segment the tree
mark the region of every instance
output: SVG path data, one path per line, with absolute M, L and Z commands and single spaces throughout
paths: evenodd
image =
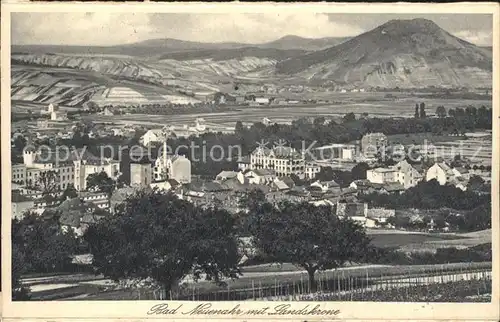
M 351 171 L 353 181 L 354 180 L 362 180 L 366 179 L 366 172 L 369 168 L 369 166 L 367 163 L 363 162 L 357 164 L 353 167 Z
M 426 104 L 422 102 L 421 104 L 420 102 L 420 118 L 422 119 L 426 118 L 425 105 Z
M 273 208 L 264 216 L 259 217 L 253 240 L 255 247 L 272 260 L 282 263 L 288 262 L 305 269 L 308 273 L 311 292 L 316 291 L 316 282 L 314 276 L 316 271 L 341 267 L 347 262 L 361 259 L 367 249 L 370 242 L 366 235 L 362 226 L 346 218 L 340 219 L 332 214 L 332 209 L 326 206 L 318 207 L 308 203 L 299 204 L 284 202 L 277 207 Z
M 240 198 L 239 201 L 239 208 L 244 209 L 251 212 L 256 210 L 260 208 L 262 204 L 266 203 L 266 198 L 265 194 L 262 190 L 258 189 L 252 189 L 247 193 Z
M 256 218 L 265 214 L 271 206 L 267 201 L 266 196 L 262 190 L 258 189 L 253 189 L 240 197 L 239 202 L 239 207 L 241 210 L 238 220 L 237 225 L 241 234 L 244 236 L 251 236 L 255 230 L 256 222 Z
M 206 274 L 206 279 L 220 283 L 223 277 L 237 278 L 239 274 L 237 265 L 240 259 L 234 227 L 234 219 L 227 211 L 216 208 L 203 209 L 178 198 L 172 194 L 164 194 L 158 191 L 149 191 L 142 190 L 127 199 L 126 202 L 117 207 L 115 215 L 105 218 L 90 226 L 84 236 L 85 241 L 89 244 L 93 258 L 93 264 L 97 272 L 117 281 L 121 279 L 152 279 L 167 292 L 175 289 L 183 278 L 191 273 L 195 280 L 199 280 L 202 273 Z
M 105 171 L 100 171 L 102 172 L 90 174 L 87 178 L 87 186 L 86 186 L 88 190 L 97 190 L 102 192 L 106 192 L 109 196 L 113 192 L 116 186 L 116 182 L 111 178 L 108 175 Z
M 420 118 L 419 108 L 419 104 L 417 103 L 416 103 L 414 116 L 416 119 Z
M 24 147 L 26 146 L 27 142 L 26 138 L 22 135 L 18 135 L 13 141 L 14 148 L 18 150 L 19 151 L 23 151 Z
M 343 123 L 348 123 L 352 122 L 356 120 L 356 117 L 354 113 L 352 112 L 345 114 L 343 118 Z
M 61 196 L 61 201 L 63 201 L 67 199 L 70 199 L 78 197 L 78 193 L 73 184 L 69 184 L 65 190 L 63 192 Z
M 235 133 L 242 133 L 242 132 L 245 128 L 242 123 L 241 121 L 237 121 L 235 127 Z
M 316 174 L 315 179 L 322 181 L 329 181 L 334 180 L 335 175 L 333 169 L 330 167 L 321 167 L 319 172 Z
M 24 253 L 23 253 L 18 245 L 13 243 L 11 248 L 12 250 L 11 281 L 12 279 L 12 301 L 24 301 L 30 299 L 29 288 L 23 285 L 21 281 L 22 274 L 26 273 L 26 265 Z
M 16 219 L 12 220 L 12 244 L 16 246 L 19 253 L 14 255 L 18 256 L 17 260 L 25 264 L 23 272 L 60 272 L 65 270 L 71 262 L 72 257 L 75 253 L 78 241 L 72 230 L 63 231 L 59 223 L 59 218 L 61 213 L 47 211 L 41 216 L 35 213 L 27 212 L 21 220 Z
M 445 118 L 447 114 L 446 110 L 444 106 L 441 105 L 436 108 L 436 115 L 440 118 Z
M 483 178 L 477 175 L 472 175 L 469 180 L 467 186 L 468 189 L 475 191 L 482 190 L 484 186 L 485 182 Z
M 59 184 L 59 178 L 57 172 L 51 170 L 48 171 L 44 171 L 40 173 L 36 182 L 35 183 L 36 188 L 42 191 L 42 196 L 46 202 L 52 202 L 56 200 L 57 195 L 60 191 Z

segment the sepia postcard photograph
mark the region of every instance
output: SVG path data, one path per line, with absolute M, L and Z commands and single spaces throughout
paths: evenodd
M 2 266 L 3 316 L 7 318 L 127 317 L 131 318 L 350 319 L 433 318 L 499 320 L 498 295 L 499 103 L 499 6 L 494 4 L 288 5 L 178 5 L 154 4 L 116 5 L 48 4 L 2 5 Z

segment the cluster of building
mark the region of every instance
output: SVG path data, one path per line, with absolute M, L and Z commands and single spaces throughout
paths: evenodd
M 162 143 L 167 140 L 169 136 L 175 135 L 175 137 L 188 137 L 192 135 L 197 136 L 208 131 L 208 128 L 203 118 L 196 118 L 194 126 L 190 126 L 186 124 L 181 126 L 175 126 L 171 125 L 156 129 L 149 129 L 145 134 L 140 137 L 140 143 L 145 146 L 149 146 L 152 144 Z
M 371 208 L 357 200 L 358 193 L 370 192 L 387 193 L 402 192 L 425 180 L 436 180 L 442 185 L 452 185 L 465 191 L 473 170 L 452 166 L 442 160 L 427 168 L 420 164 L 411 164 L 404 160 L 392 166 L 377 166 L 380 153 L 391 147 L 384 133 L 370 133 L 354 144 L 333 144 L 313 149 L 311 154 L 282 145 L 271 147 L 259 146 L 250 155 L 239 158 L 237 170 L 222 171 L 212 180 L 202 180 L 191 175 L 191 162 L 186 156 L 169 154 L 166 144 L 168 138 L 173 132 L 178 136 L 198 135 L 207 131 L 207 123 L 202 119 L 196 119 L 194 126 L 173 127 L 167 126 L 160 129 L 149 129 L 139 140 L 143 146 L 163 144 L 163 151 L 155 160 L 135 161 L 130 164 L 130 185 L 116 190 L 111 194 L 87 190 L 87 180 L 90 175 L 103 172 L 115 181 L 122 175 L 119 161 L 108 158 L 98 158 L 84 149 L 44 151 L 26 149 L 23 153 L 23 162 L 12 166 L 12 207 L 13 217 L 20 218 L 25 211 L 30 210 L 43 214 L 44 210 L 51 207 L 58 209 L 67 214 L 61 219 L 64 225 L 82 234 L 87 224 L 97 220 L 96 209 L 112 213 L 115 206 L 138 189 L 154 189 L 175 193 L 178 197 L 203 207 L 217 205 L 231 212 L 240 212 L 240 198 L 253 189 L 261 189 L 269 202 L 276 203 L 286 200 L 293 202 L 308 202 L 318 205 L 335 206 L 335 214 L 340 217 L 346 216 L 368 227 L 391 227 L 386 220 L 396 214 L 393 209 Z M 337 182 L 316 180 L 323 167 L 331 167 L 336 162 L 353 166 L 360 162 L 366 162 L 372 165 L 366 172 L 366 179 L 353 181 L 348 187 L 341 187 Z M 79 196 L 53 205 L 43 199 L 39 182 L 44 173 L 51 171 L 55 175 L 56 185 L 61 192 L 73 185 Z M 39 121 L 41 131 L 49 129 L 66 129 L 72 124 L 56 106 L 49 105 L 48 112 L 51 118 Z M 136 132 L 130 128 L 107 128 L 105 135 L 121 136 Z M 270 104 L 271 100 L 258 97 L 248 97 L 244 99 L 261 104 Z M 217 95 L 213 97 L 221 103 L 227 102 L 228 95 Z M 104 113 L 111 113 L 105 109 Z

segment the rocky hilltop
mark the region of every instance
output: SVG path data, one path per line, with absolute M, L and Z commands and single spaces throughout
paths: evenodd
M 370 31 L 353 38 L 339 45 L 279 62 L 276 66 L 276 74 L 281 75 L 292 75 L 302 77 L 314 81 L 330 80 L 340 85 L 352 86 L 389 87 L 460 86 L 472 87 L 491 86 L 492 74 L 492 53 L 487 49 L 476 46 L 450 34 L 431 21 L 423 19 L 414 19 L 410 20 L 392 20 Z

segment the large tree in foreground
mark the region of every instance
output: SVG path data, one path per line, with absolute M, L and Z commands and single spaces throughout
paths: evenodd
M 311 291 L 316 291 L 315 271 L 342 267 L 346 262 L 359 260 L 363 258 L 370 242 L 361 226 L 348 219 L 340 219 L 332 213 L 332 208 L 324 206 L 318 207 L 308 203 L 295 204 L 284 202 L 272 211 L 263 216 L 259 216 L 257 228 L 254 232 L 254 244 L 258 249 L 277 262 L 283 263 L 288 262 L 304 269 L 308 272 Z
M 190 273 L 196 280 L 206 273 L 206 279 L 221 282 L 223 277 L 237 278 L 239 272 L 237 265 L 240 258 L 234 228 L 234 220 L 227 211 L 215 208 L 202 209 L 171 194 L 162 194 L 157 191 L 139 191 L 118 207 L 115 215 L 104 219 L 89 227 L 84 237 L 88 243 L 93 255 L 93 264 L 99 273 L 115 280 L 128 279 L 152 279 L 167 292 L 175 288 L 182 279 Z
M 75 254 L 78 241 L 76 236 L 71 229 L 67 230 L 63 230 L 59 222 L 60 213 L 56 212 L 46 211 L 43 216 L 30 212 L 26 213 L 22 219 L 12 219 L 12 245 L 16 247 L 17 254 L 13 254 L 13 256 L 23 262 L 23 273 L 28 272 L 58 272 L 65 271 L 71 263 L 73 254 Z

